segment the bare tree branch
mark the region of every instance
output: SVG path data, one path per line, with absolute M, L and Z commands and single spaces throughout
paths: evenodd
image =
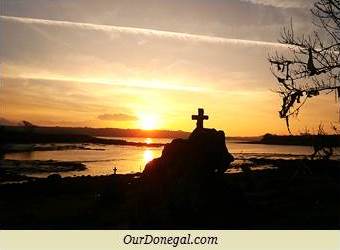
M 314 6 L 311 12 L 316 19 L 315 25 L 325 33 L 326 38 L 322 38 L 321 34 L 316 31 L 309 35 L 295 36 L 292 20 L 289 27 L 283 27 L 279 41 L 280 43 L 288 45 L 289 49 L 289 56 L 276 53 L 267 57 L 271 66 L 271 71 L 277 80 L 278 87 L 277 92 L 282 98 L 282 105 L 279 113 L 280 117 L 286 120 L 288 130 L 290 133 L 289 122 L 289 118 L 293 116 L 297 116 L 300 110 L 307 100 L 320 94 L 324 94 L 335 93 L 338 101 L 340 98 L 340 0 L 319 0 Z

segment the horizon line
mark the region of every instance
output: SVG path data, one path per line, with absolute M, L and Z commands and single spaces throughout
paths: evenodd
M 192 131 L 187 131 L 179 129 L 177 129 L 173 130 L 164 128 L 158 129 L 152 129 L 132 128 L 128 128 L 108 127 L 100 127 L 80 126 L 70 126 L 50 125 L 38 125 L 32 124 L 34 129 L 35 128 L 60 128 L 81 129 L 107 129 L 128 130 L 138 130 L 144 132 L 172 132 L 187 133 L 191 135 Z M 279 134 L 267 132 L 266 133 L 259 135 L 235 135 L 229 136 L 227 135 L 224 137 L 229 138 L 237 137 L 246 138 L 250 138 L 261 137 L 267 134 L 269 134 L 279 136 L 283 136 L 287 135 L 288 136 L 290 134 Z M 24 127 L 26 126 L 20 124 L 12 125 L 0 124 L 0 127 Z M 215 129 L 213 128 L 206 128 L 209 129 Z

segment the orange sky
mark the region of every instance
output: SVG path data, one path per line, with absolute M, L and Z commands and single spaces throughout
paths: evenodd
M 205 126 L 225 130 L 228 135 L 237 136 L 260 135 L 266 133 L 287 133 L 284 121 L 278 118 L 281 99 L 272 91 L 277 86 L 270 72 L 266 57 L 276 50 L 284 51 L 276 43 L 281 27 L 287 24 L 292 16 L 298 31 L 311 31 L 309 11 L 310 1 L 231 0 L 227 1 L 218 0 L 156 1 L 151 0 L 127 1 L 38 1 L 6 1 L 5 11 L 0 18 L 0 31 L 1 85 L 0 100 L 3 105 L 0 116 L 4 120 L 15 121 L 26 120 L 43 125 L 109 127 L 132 128 L 152 128 L 191 131 L 195 125 L 190 116 L 197 112 L 197 107 L 203 107 L 210 117 Z M 293 124 L 293 132 L 303 131 L 307 127 L 313 130 L 322 122 L 327 125 L 338 120 L 337 107 L 333 95 L 312 100 Z

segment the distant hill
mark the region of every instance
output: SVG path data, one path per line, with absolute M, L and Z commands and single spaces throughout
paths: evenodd
M 188 138 L 191 132 L 184 131 L 180 130 L 175 131 L 169 130 L 150 130 L 132 129 L 110 128 L 101 128 L 79 127 L 52 127 L 32 125 L 33 126 L 22 126 L 23 122 L 19 123 L 6 123 L 0 124 L 2 127 L 8 131 L 17 132 L 22 132 L 30 130 L 35 133 L 42 134 L 63 134 L 86 135 L 100 137 L 128 137 L 151 138 Z M 245 137 L 239 136 L 227 136 L 227 140 L 231 141 L 252 142 L 257 142 L 261 140 L 262 136 L 249 136 Z M 24 121 L 26 124 L 28 122 Z
M 31 127 L 29 128 L 35 132 L 33 133 L 42 134 L 63 134 L 84 135 L 100 137 L 131 137 L 154 138 L 187 138 L 191 133 L 179 130 L 178 131 L 162 130 L 151 130 L 131 129 L 109 128 L 99 128 L 77 127 L 35 127 Z M 27 131 L 27 126 L 3 126 L 4 129 L 8 131 L 17 132 Z
M 16 126 L 19 124 L 16 122 L 11 120 L 5 119 L 7 118 L 0 117 L 0 126 Z
M 318 142 L 321 139 L 325 144 L 329 144 L 333 146 L 340 146 L 340 135 L 279 135 L 265 134 L 257 143 L 263 144 L 280 145 L 295 145 L 312 146 L 317 138 Z

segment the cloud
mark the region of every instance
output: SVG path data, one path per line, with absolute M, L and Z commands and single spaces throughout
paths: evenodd
M 213 90 L 207 87 L 183 85 L 179 83 L 165 82 L 160 81 L 153 79 L 148 80 L 138 79 L 94 79 L 85 79 L 81 77 L 69 77 L 54 75 L 52 74 L 42 75 L 39 73 L 34 72 L 25 74 L 21 73 L 20 76 L 13 74 L 7 74 L 3 76 L 3 78 L 20 80 L 27 81 L 53 81 L 66 83 L 70 82 L 77 83 L 85 83 L 94 84 L 109 85 L 121 87 L 135 88 L 144 89 L 151 89 L 176 91 L 195 92 L 205 92 Z M 4 66 L 8 66 L 5 63 Z
M 315 1 L 311 0 L 241 0 L 241 1 L 254 3 L 255 4 L 259 4 L 272 6 L 282 8 L 308 8 L 312 7 L 312 6 Z
M 102 114 L 97 117 L 98 119 L 108 121 L 133 121 L 137 120 L 137 117 L 126 114 L 120 113 L 114 114 L 110 114 L 104 113 L 106 114 Z
M 111 37 L 113 33 L 124 34 L 140 35 L 148 37 L 154 37 L 164 39 L 172 39 L 185 41 L 192 42 L 199 42 L 206 43 L 227 45 L 231 44 L 249 46 L 274 47 L 287 47 L 279 43 L 273 42 L 269 42 L 252 40 L 240 39 L 236 39 L 221 37 L 202 35 L 166 31 L 151 29 L 106 25 L 102 25 L 96 24 L 75 22 L 63 21 L 50 20 L 44 19 L 38 19 L 22 17 L 6 16 L 0 16 L 0 20 L 31 25 L 43 25 L 60 27 L 69 28 L 76 28 L 86 30 L 106 32 Z

